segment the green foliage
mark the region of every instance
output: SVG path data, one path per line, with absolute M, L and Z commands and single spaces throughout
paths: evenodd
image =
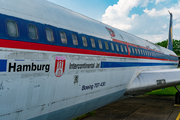
M 169 88 L 160 89 L 152 91 L 148 93 L 145 94 L 152 95 L 161 95 L 174 96 L 176 94 L 177 90 L 175 87 L 167 87 Z M 180 88 L 179 84 L 177 87 Z
M 72 120 L 82 120 L 87 117 L 91 116 L 95 116 L 95 111 L 91 111 L 91 112 L 85 114 L 74 119 Z
M 173 51 L 178 55 L 180 55 L 180 40 L 174 40 L 173 38 Z M 167 46 L 168 40 L 164 40 L 164 41 L 156 43 L 156 44 L 161 46 L 167 48 Z
M 157 45 L 167 48 L 167 46 L 168 40 L 164 40 L 164 41 L 156 43 Z

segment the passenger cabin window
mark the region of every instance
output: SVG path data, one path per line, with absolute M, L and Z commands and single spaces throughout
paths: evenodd
M 91 44 L 93 48 L 97 47 L 95 46 L 95 42 L 93 38 L 91 38 Z
M 61 41 L 63 44 L 67 44 L 67 40 L 65 32 L 60 32 Z
M 145 56 L 145 51 L 143 49 L 143 53 Z
M 114 47 L 113 43 L 111 43 L 111 47 L 112 51 L 114 51 Z
M 121 46 L 120 44 L 121 52 L 124 52 L 122 44 Z
M 86 37 L 83 36 L 82 38 L 83 44 L 86 48 L 87 46 L 87 41 Z
M 119 53 L 119 48 L 117 44 L 116 45 L 116 49 Z
M 132 48 L 132 51 L 134 55 L 134 48 Z
M 78 43 L 77 36 L 74 34 L 72 34 L 73 43 L 74 45 L 78 45 Z
M 135 48 L 135 51 L 137 55 L 137 48 Z
M 102 43 L 99 39 L 98 41 L 100 50 L 101 49 L 103 49 L 102 44 Z
M 140 56 L 140 50 L 138 48 L 138 52 Z
M 131 53 L 131 50 L 129 46 L 129 53 Z
M 37 28 L 33 25 L 29 25 L 29 35 L 31 39 L 38 39 Z
M 106 50 L 109 50 L 109 47 L 107 42 L 105 40 L 105 44 Z
M 46 31 L 46 35 L 47 39 L 49 42 L 53 42 L 54 40 L 54 38 L 53 33 L 51 29 L 47 28 Z
M 143 55 L 142 49 L 141 51 L 141 55 Z
M 126 54 L 127 52 L 127 47 L 125 46 L 124 46 Z
M 8 34 L 13 37 L 17 37 L 18 35 L 18 28 L 16 22 L 9 20 L 7 22 L 7 26 Z

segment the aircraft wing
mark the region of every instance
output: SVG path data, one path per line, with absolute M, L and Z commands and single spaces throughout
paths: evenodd
M 163 70 L 159 70 L 147 71 L 143 71 L 138 75 L 137 76 L 132 82 L 129 86 L 129 87 L 126 92 L 125 95 L 134 95 L 143 94 L 147 92 L 149 92 L 153 90 L 168 87 L 173 86 L 180 85 L 180 69 L 167 69 Z

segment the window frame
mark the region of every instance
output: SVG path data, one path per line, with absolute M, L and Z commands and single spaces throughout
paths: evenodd
M 47 27 L 47 28 L 45 28 L 46 37 L 47 41 L 51 43 L 55 42 L 53 30 L 51 28 Z M 49 29 L 51 32 L 51 34 L 53 38 L 53 41 L 49 41 L 48 39 L 46 30 L 48 30 Z
M 131 48 L 128 46 L 129 53 L 131 54 Z
M 99 39 L 98 40 L 98 44 L 100 49 L 103 49 L 102 41 Z
M 73 33 L 72 35 L 71 33 L 71 37 L 72 39 L 73 45 L 77 46 L 78 45 L 78 41 L 77 35 Z M 75 41 L 74 42 L 73 36 L 74 35 L 76 39 L 76 41 Z M 77 44 L 75 43 L 75 42 L 77 42 Z
M 128 53 L 127 47 L 128 46 L 124 45 L 125 51 L 125 53 Z
M 38 30 L 36 26 L 32 24 L 28 24 L 28 33 L 29 37 L 33 40 L 38 40 L 39 38 Z M 30 36 L 29 27 L 30 26 L 34 26 L 36 29 L 37 38 L 35 39 L 34 39 Z
M 6 22 L 6 29 L 8 36 L 16 38 L 19 37 L 19 33 L 20 35 L 18 25 L 16 21 L 11 19 L 7 19 L 9 20 L 6 20 L 5 24 Z M 17 32 L 17 36 L 11 36 L 9 33 L 7 22 L 10 21 L 11 21 L 15 23 Z
M 86 47 L 88 46 L 87 39 L 85 36 L 82 36 L 82 42 L 83 42 L 83 46 Z M 83 40 L 83 38 L 85 38 L 85 41 Z M 86 42 L 85 42 L 86 41 Z
M 62 45 L 63 44 L 67 44 L 68 43 L 67 38 L 67 34 L 63 31 L 59 31 L 59 33 Z M 62 36 L 61 38 L 61 33 L 64 33 L 66 42 L 67 43 L 63 42 Z
M 132 53 L 135 54 L 134 49 L 132 46 Z
M 123 45 L 120 45 L 121 51 L 122 52 L 124 52 Z
M 114 51 L 115 49 L 114 48 L 114 44 L 113 43 L 109 43 L 111 44 L 111 50 Z
M 116 48 L 116 51 L 119 52 L 119 48 L 118 44 L 115 44 Z
M 107 41 L 104 41 L 105 46 L 106 50 L 109 50 L 109 46 Z
M 94 38 L 89 39 L 91 40 L 91 44 L 92 48 L 96 48 L 96 44 Z M 93 41 L 93 42 L 92 43 L 92 41 Z M 93 45 L 93 43 L 94 43 L 94 44 Z

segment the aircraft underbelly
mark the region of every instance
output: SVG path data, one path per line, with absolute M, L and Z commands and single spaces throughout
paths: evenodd
M 100 107 L 121 98 L 124 94 L 131 80 L 142 70 L 168 68 L 175 67 L 177 66 L 162 65 L 161 68 L 158 66 L 123 66 L 124 63 L 139 62 L 144 62 L 143 60 L 136 59 L 122 58 L 99 56 L 85 55 L 65 53 L 47 52 L 35 51 L 29 51 L 4 49 L 1 52 L 0 64 L 6 64 L 6 66 L 0 68 L 0 74 L 0 120 L 13 120 L 36 119 L 41 120 L 50 119 L 70 119 L 75 117 L 80 114 L 85 113 Z M 145 60 L 145 62 L 152 62 L 151 60 Z M 113 66 L 115 64 L 119 65 L 119 67 Z M 161 62 L 157 61 L 152 61 L 155 62 Z

